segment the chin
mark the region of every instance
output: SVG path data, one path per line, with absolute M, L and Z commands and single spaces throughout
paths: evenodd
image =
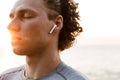
M 13 52 L 17 55 L 19 55 L 24 56 L 25 54 L 23 50 L 19 48 L 13 48 Z

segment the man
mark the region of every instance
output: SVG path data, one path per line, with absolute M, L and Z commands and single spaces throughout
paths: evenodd
M 11 45 L 12 43 L 14 53 L 18 55 L 22 55 L 26 56 L 26 64 L 18 68 L 11 69 L 5 72 L 0 76 L 0 80 L 86 80 L 82 75 L 73 69 L 62 62 L 60 58 L 60 52 L 72 46 L 76 36 L 81 32 L 82 32 L 82 29 L 77 21 L 79 19 L 79 15 L 76 11 L 77 7 L 76 3 L 70 0 L 18 0 L 14 6 L 10 13 L 11 22 L 8 26 L 8 30 L 10 31 L 11 39 Z

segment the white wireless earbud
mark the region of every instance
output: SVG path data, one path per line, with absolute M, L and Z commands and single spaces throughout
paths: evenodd
M 57 26 L 56 23 L 51 29 L 49 33 L 51 34 Z

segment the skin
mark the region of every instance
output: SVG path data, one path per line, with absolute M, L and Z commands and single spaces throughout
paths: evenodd
M 30 78 L 39 78 L 44 76 L 48 74 L 56 68 L 61 61 L 59 53 L 61 52 L 58 49 L 58 41 L 59 33 L 63 25 L 63 19 L 61 15 L 58 15 L 55 19 L 51 20 L 48 19 L 48 14 L 47 16 L 48 10 L 48 9 L 44 4 L 43 0 L 18 0 L 11 11 L 10 14 L 11 21 L 9 25 L 8 24 L 8 29 L 10 33 L 11 37 L 11 42 L 13 49 L 14 53 L 18 55 L 25 55 L 26 57 L 25 76 L 29 77 Z M 55 23 L 57 26 L 53 32 L 54 33 L 49 34 L 50 29 L 54 26 Z

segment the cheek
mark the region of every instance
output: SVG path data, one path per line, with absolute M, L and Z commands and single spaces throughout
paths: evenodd
M 43 18 L 39 17 L 34 19 L 28 20 L 25 21 L 25 23 L 24 21 L 22 26 L 23 30 L 22 28 L 23 34 L 24 35 L 26 35 L 24 36 L 31 38 L 29 39 L 33 38 L 31 39 L 37 39 L 41 38 L 42 39 L 40 40 L 45 39 L 50 35 L 48 34 L 51 28 L 51 26 L 50 28 L 51 23 L 47 18 Z
M 27 22 L 23 25 L 22 30 L 24 32 L 26 33 L 24 34 L 30 35 L 28 34 L 32 35 L 42 33 L 43 29 L 44 31 L 44 26 L 42 26 L 42 23 L 37 22 L 33 21 L 35 22 Z
M 25 28 L 23 29 L 22 30 L 24 34 L 23 35 L 29 38 L 27 39 L 30 39 L 30 41 L 34 41 L 37 42 L 46 40 L 48 35 L 48 30 L 46 24 L 38 22 L 30 22 L 24 25 L 26 26 L 22 28 Z
M 25 26 L 26 30 L 31 30 L 29 31 L 40 33 L 38 32 L 43 32 L 44 30 L 44 32 L 48 30 L 49 25 L 49 21 L 48 21 L 44 19 L 45 20 L 38 18 L 40 19 L 35 19 L 25 22 Z

